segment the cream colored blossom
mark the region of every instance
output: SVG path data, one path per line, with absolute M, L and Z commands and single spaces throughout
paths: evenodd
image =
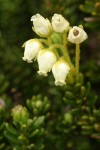
M 41 37 L 48 37 L 52 32 L 52 28 L 51 24 L 49 20 L 44 18 L 44 17 L 39 14 L 35 14 L 37 15 L 33 15 L 31 18 L 31 22 L 32 20 L 33 22 L 34 31 Z
M 66 84 L 66 81 L 65 81 L 70 69 L 69 65 L 62 59 L 59 60 L 53 65 L 52 70 L 53 75 L 55 79 L 55 85 L 57 86 L 59 86 L 57 85 L 62 86 Z
M 37 59 L 39 67 L 39 72 L 38 70 L 39 75 L 47 76 L 47 73 L 51 71 L 53 65 L 56 61 L 57 59 L 55 53 L 52 51 L 46 50 L 48 49 L 45 49 L 41 50 L 38 54 Z
M 41 51 L 42 47 L 42 44 L 38 41 L 34 39 L 33 39 L 26 41 L 24 45 L 25 47 L 24 55 L 23 60 L 29 62 L 27 63 L 31 63 L 34 58 L 36 58 L 37 55 L 40 49 Z
M 70 29 L 68 36 L 68 41 L 72 43 L 78 44 L 83 42 L 83 41 L 87 39 L 87 37 L 88 37 L 86 33 L 82 28 L 75 26 L 74 27 Z
M 68 30 L 69 24 L 69 23 L 62 15 L 58 14 L 54 14 L 54 16 L 52 18 L 52 26 L 54 31 L 59 33 L 63 33 L 63 32 Z

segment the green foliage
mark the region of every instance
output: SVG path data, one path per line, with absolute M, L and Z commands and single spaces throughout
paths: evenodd
M 8 112 L 6 115 L 6 113 L 5 109 L 7 109 L 7 112 L 8 110 L 6 104 L 3 99 L 0 98 L 0 150 L 4 150 L 5 149 L 9 150 L 10 146 L 9 148 L 9 144 L 5 138 L 4 134 L 5 126 L 5 120 L 6 120 L 8 116 Z
M 48 116 L 47 112 L 49 108 L 49 102 L 47 98 L 44 98 L 42 101 L 41 98 L 43 97 L 39 96 L 33 96 L 31 100 L 27 100 L 27 104 L 28 110 L 27 108 L 20 105 L 15 106 L 12 110 L 12 112 L 11 114 L 13 118 L 13 122 L 9 124 L 10 123 L 5 123 L 5 129 L 4 134 L 6 138 L 7 138 L 10 143 L 12 149 L 20 150 L 29 149 L 40 150 L 44 149 L 44 137 L 46 133 L 44 124 Z
M 95 106 L 97 100 L 97 96 L 96 96 L 92 93 L 91 92 L 91 88 L 90 83 L 87 83 L 85 86 L 83 82 L 83 81 L 83 77 L 80 73 L 80 76 L 78 80 L 72 85 L 67 85 L 65 88 L 65 93 L 62 93 L 62 98 L 61 100 L 59 96 L 59 103 L 58 100 L 55 102 L 56 108 L 56 114 L 52 107 L 52 110 L 53 112 L 50 113 L 53 114 L 52 120 L 48 122 L 49 130 L 50 131 L 48 135 L 49 140 L 47 140 L 47 148 L 49 143 L 51 145 L 50 141 L 54 143 L 53 149 L 61 150 L 60 149 L 64 150 L 67 148 L 68 150 L 72 149 L 79 150 L 77 149 L 84 150 L 92 150 L 97 149 L 99 144 L 100 144 L 100 138 L 99 140 L 100 132 L 100 109 L 96 109 Z M 48 146 L 50 147 L 49 149 L 51 150 L 52 148 L 53 147 Z M 95 142 L 96 144 L 96 145 L 94 144 Z M 93 140 L 93 144 L 92 142 Z
M 80 7 L 80 9 L 86 12 L 91 14 L 92 15 L 96 16 L 100 16 L 100 11 L 99 7 L 100 9 L 100 4 L 99 0 L 91 0 L 93 1 L 89 0 L 86 0 L 83 6 L 82 4 Z
M 0 91 L 0 95 L 6 91 L 9 85 L 9 82 L 4 78 L 6 77 L 2 74 L 0 74 L 0 88 L 1 86 Z M 6 80 L 6 82 L 4 81 Z
M 3 149 L 4 149 L 5 146 L 3 134 L 4 128 L 4 118 L 3 120 L 4 115 L 4 111 L 1 105 L 1 104 L 0 105 L 0 150 Z M 0 100 L 0 104 L 2 101 Z
M 26 106 L 24 106 L 18 105 L 13 108 L 11 113 L 12 117 L 10 123 L 4 122 L 5 126 L 4 135 L 6 139 L 9 144 L 11 149 L 17 149 L 15 150 L 26 149 L 31 149 L 38 150 L 42 149 L 46 150 L 48 147 L 48 150 L 52 150 L 52 148 L 59 150 L 64 150 L 67 148 L 68 150 L 72 149 L 79 150 L 92 150 L 97 149 L 100 142 L 99 135 L 100 137 L 100 109 L 95 108 L 95 105 L 97 101 L 97 96 L 93 93 L 91 93 L 91 87 L 89 82 L 85 86 L 83 76 L 81 73 L 79 77 L 72 85 L 68 85 L 63 88 L 62 93 L 59 88 L 57 89 L 59 92 L 54 96 L 52 95 L 50 102 L 46 97 L 42 99 L 42 95 L 34 96 L 26 101 Z M 57 97 L 58 94 L 58 99 Z M 60 91 L 60 95 L 59 94 Z
M 85 18 L 85 21 L 88 23 L 85 23 L 86 27 L 93 28 L 91 29 L 96 29 L 97 30 L 98 29 L 99 31 L 100 23 L 100 1 L 98 0 L 91 0 L 93 1 L 89 0 L 86 0 L 84 4 L 82 5 L 80 5 L 80 9 L 86 13 L 90 14 L 89 15 L 89 16 Z

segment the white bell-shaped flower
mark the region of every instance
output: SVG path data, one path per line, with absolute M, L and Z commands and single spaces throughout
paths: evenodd
M 57 85 L 62 86 L 66 84 L 66 81 L 65 81 L 70 69 L 69 65 L 65 62 L 67 61 L 64 61 L 62 58 L 59 60 L 53 65 L 52 70 L 53 75 L 55 79 L 55 85 L 57 86 L 59 86 Z
M 56 56 L 54 52 L 47 49 L 45 49 L 41 50 L 38 54 L 37 59 L 39 67 L 39 72 L 38 70 L 39 75 L 47 76 L 47 73 L 51 71 L 53 65 L 56 61 L 57 60 Z
M 87 37 L 88 37 L 86 33 L 82 28 L 75 26 L 74 27 L 70 29 L 68 36 L 68 41 L 72 43 L 79 44 L 83 42 L 83 41 L 87 39 Z
M 50 22 L 46 17 L 46 19 L 42 16 L 39 14 L 35 14 L 37 15 L 33 15 L 31 18 L 31 21 L 33 21 L 33 27 L 35 32 L 41 37 L 48 37 L 52 32 L 52 27 Z
M 52 18 L 52 26 L 54 31 L 59 33 L 63 33 L 63 32 L 68 30 L 69 24 L 69 23 L 62 15 L 58 14 L 54 14 L 54 16 Z
M 41 42 L 38 41 L 34 39 L 33 39 L 26 41 L 24 45 L 22 46 L 25 47 L 24 55 L 23 60 L 29 62 L 27 63 L 31 63 L 33 59 L 35 59 L 40 49 L 41 50 L 42 49 L 42 45 Z

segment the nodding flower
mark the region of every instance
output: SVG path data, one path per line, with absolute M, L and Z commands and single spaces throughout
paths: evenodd
M 68 64 L 68 62 L 67 64 L 65 60 L 62 59 L 64 58 L 60 58 L 53 66 L 52 68 L 52 72 L 55 79 L 55 85 L 58 86 L 62 86 L 66 84 L 66 81 L 65 81 L 68 74 L 70 70 L 70 68 Z
M 27 63 L 32 63 L 33 61 L 31 60 L 35 59 L 40 49 L 41 50 L 42 49 L 42 45 L 41 42 L 38 41 L 34 39 L 33 39 L 26 41 L 24 45 L 22 46 L 25 47 L 24 55 L 23 60 L 29 62 Z
M 38 70 L 39 75 L 47 76 L 47 73 L 51 71 L 53 65 L 56 61 L 57 60 L 56 55 L 53 51 L 45 49 L 41 50 L 38 54 L 37 59 L 39 67 L 39 72 Z
M 37 34 L 41 37 L 47 37 L 51 35 L 52 31 L 52 26 L 50 22 L 46 17 L 46 19 L 42 16 L 39 14 L 35 14 L 37 15 L 33 15 L 31 18 L 31 21 L 33 21 L 33 26 L 34 30 L 36 33 Z

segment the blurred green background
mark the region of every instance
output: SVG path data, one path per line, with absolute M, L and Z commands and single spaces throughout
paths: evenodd
M 31 16 L 37 14 L 35 13 L 40 13 L 41 15 L 50 19 L 54 13 L 58 13 L 63 15 L 70 22 L 71 26 L 78 25 L 82 24 L 88 35 L 88 39 L 81 47 L 81 52 L 80 71 L 84 74 L 85 82 L 90 81 L 92 88 L 93 92 L 98 96 L 98 100 L 100 97 L 100 0 L 0 0 L 0 96 L 5 102 L 7 106 L 7 111 L 9 112 L 11 107 L 17 104 L 21 104 L 25 103 L 27 98 L 31 98 L 34 94 L 35 95 L 41 94 L 42 96 L 46 96 L 52 99 L 53 95 L 57 101 L 60 95 L 59 92 L 63 93 L 64 89 L 63 88 L 55 87 L 53 78 L 51 74 L 45 79 L 37 74 L 37 63 L 35 62 L 31 64 L 26 63 L 22 59 L 24 50 L 22 47 L 23 43 L 29 39 L 33 38 L 38 36 L 32 31 L 32 23 L 30 20 Z M 83 149 L 77 146 L 77 142 L 76 144 L 77 150 L 88 150 L 91 146 L 87 144 L 87 138 L 84 139 L 83 145 Z M 74 49 L 73 45 L 70 45 L 70 54 L 74 57 Z M 95 104 L 98 109 L 100 105 L 100 100 Z M 77 136 L 77 141 L 78 139 L 81 143 L 81 139 Z M 69 148 L 71 144 L 69 141 Z M 55 111 L 57 109 L 54 107 Z M 2 104 L 0 99 L 1 106 Z

